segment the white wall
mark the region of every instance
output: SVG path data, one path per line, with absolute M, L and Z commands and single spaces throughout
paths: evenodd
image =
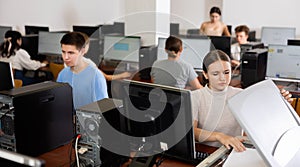
M 41 0 L 0 0 L 0 25 L 7 25 L 12 26 L 24 33 L 24 24 L 41 25 L 46 25 L 50 27 L 50 30 L 71 30 L 71 26 L 75 24 L 92 25 L 107 23 L 112 23 L 113 21 L 124 20 L 126 2 L 131 2 L 126 0 Z M 221 7 L 222 11 L 222 19 L 227 24 L 232 24 L 234 29 L 235 25 L 246 24 L 252 29 L 257 31 L 257 36 L 260 37 L 260 28 L 263 26 L 289 26 L 296 27 L 297 33 L 297 37 L 300 37 L 300 22 L 298 21 L 300 0 L 250 0 L 198 0 L 171 0 L 171 22 L 179 22 L 181 31 L 184 34 L 188 28 L 199 28 L 201 23 L 209 19 L 209 9 L 215 5 Z
M 124 18 L 125 7 L 124 6 L 125 0 L 20 0 L 0 0 L 0 25 L 4 25 L 13 26 L 17 30 L 24 32 L 24 25 L 44 25 L 49 26 L 51 31 L 64 30 L 72 30 L 72 25 L 77 24 L 90 25 L 94 25 L 107 23 L 111 23 L 120 19 Z
M 224 0 L 223 7 L 223 19 L 226 23 L 231 24 L 235 27 L 236 26 L 242 24 L 248 25 L 250 29 L 256 30 L 257 37 L 259 38 L 260 36 L 261 27 L 264 26 L 287 27 L 296 27 L 296 34 L 298 38 L 300 36 L 300 32 L 299 11 L 300 1 L 298 0 L 250 0 L 252 1 L 246 0 Z

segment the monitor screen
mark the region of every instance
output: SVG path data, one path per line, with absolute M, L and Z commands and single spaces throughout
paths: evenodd
M 268 54 L 267 67 L 266 76 L 272 78 L 277 78 L 296 79 L 300 80 L 300 46 L 286 45 L 271 45 L 270 43 L 268 50 Z
M 195 158 L 195 144 L 192 123 L 191 94 L 190 90 L 181 89 L 149 83 L 126 80 L 123 80 L 122 85 L 122 96 L 124 108 L 124 115 L 128 118 L 127 122 L 128 134 L 132 137 L 130 141 L 134 150 L 140 150 L 141 143 L 146 148 L 145 153 L 152 154 L 162 153 L 164 151 L 164 155 L 172 156 L 173 157 L 187 160 L 191 160 Z
M 99 26 L 89 26 L 77 25 L 73 25 L 73 31 L 76 31 L 84 33 L 88 35 L 89 37 L 93 35 L 93 33 L 95 33 L 99 28 Z
M 35 26 L 25 25 L 25 33 L 26 35 L 33 34 L 39 34 L 40 30 L 41 31 L 49 32 L 49 27 L 43 26 Z
M 12 70 L 11 63 L 5 62 L 1 62 L 0 60 L 0 81 L 1 79 L 0 86 L 0 91 L 4 90 L 8 90 L 14 88 L 14 79 Z
M 211 50 L 211 41 L 210 39 L 196 38 L 181 38 L 181 39 L 183 43 L 183 50 L 181 54 L 180 58 L 186 62 L 192 65 L 194 69 L 202 69 L 202 65 L 203 59 L 207 53 Z M 159 38 L 158 43 L 158 54 L 157 59 L 160 60 L 167 59 L 168 57 L 166 52 L 165 51 L 165 46 L 166 38 Z
M 261 42 L 264 43 L 265 46 L 267 46 L 270 44 L 276 44 L 287 45 L 287 40 L 290 39 L 294 39 L 296 36 L 296 28 L 292 27 L 262 27 L 261 32 Z
M 61 55 L 61 48 L 60 41 L 63 36 L 66 33 L 54 32 L 45 32 L 41 31 L 40 33 L 39 31 L 38 48 L 38 52 L 39 54 L 52 55 Z
M 6 26 L 0 26 L 0 45 L 3 41 L 4 43 L 5 34 L 7 31 L 12 30 L 12 27 Z
M 127 62 L 139 62 L 139 50 L 141 45 L 141 41 L 140 37 L 136 36 L 104 36 L 104 59 L 109 60 L 115 60 Z
M 32 35 L 28 35 L 22 36 L 22 41 L 21 48 L 22 48 L 28 52 L 31 58 L 31 59 L 38 60 L 38 37 L 39 39 L 38 35 L 34 34 L 30 34 Z
M 225 36 L 208 36 L 212 43 L 212 50 L 213 50 L 217 49 L 222 51 L 226 53 L 229 56 L 231 56 L 231 37 Z
M 0 164 L 1 166 L 14 167 L 44 167 L 45 165 L 45 161 L 37 158 L 32 157 L 14 152 L 2 149 L 0 149 Z

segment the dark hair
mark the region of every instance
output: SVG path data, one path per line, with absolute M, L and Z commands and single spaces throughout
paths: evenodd
M 239 25 L 241 26 L 237 26 L 235 29 L 235 33 L 244 32 L 245 32 L 246 35 L 248 35 L 250 30 L 249 29 L 246 25 Z
M 221 11 L 219 7 L 215 7 L 215 6 L 210 9 L 210 14 L 217 13 L 221 16 Z
M 22 36 L 20 32 L 16 31 L 14 31 L 10 30 L 6 32 L 4 38 L 5 36 L 4 42 L 0 45 L 0 49 L 1 55 L 2 57 L 6 57 L 8 58 L 13 55 L 15 55 L 15 51 L 20 49 L 21 46 L 17 43 L 17 40 L 20 40 Z
M 176 54 L 180 51 L 182 50 L 182 40 L 174 36 L 169 36 L 166 41 L 165 46 L 166 51 L 167 49 L 168 56 L 175 57 L 173 56 L 177 56 L 173 54 L 175 53 Z
M 231 61 L 228 55 L 224 52 L 220 50 L 213 50 L 206 54 L 206 55 L 203 60 L 203 68 L 202 66 L 203 72 L 207 73 L 208 71 L 208 69 L 209 65 L 215 62 L 220 60 L 229 62 L 230 63 Z M 202 77 L 202 83 L 200 84 L 205 85 L 210 82 L 203 76 Z
M 83 33 L 75 32 L 68 32 L 70 33 L 66 33 L 62 38 L 60 42 L 61 45 L 73 45 L 75 46 L 77 50 L 79 50 L 85 47 L 86 41 L 84 35 L 81 34 Z

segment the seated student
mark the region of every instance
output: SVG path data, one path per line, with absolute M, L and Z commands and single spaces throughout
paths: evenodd
M 202 35 L 215 36 L 223 36 L 221 35 L 227 36 L 231 36 L 231 35 L 226 24 L 225 24 L 220 20 L 221 18 L 221 12 L 220 8 L 216 7 L 212 7 L 210 10 L 210 21 L 207 21 L 201 24 L 200 30 L 200 34 Z
M 0 49 L 1 54 L 0 59 L 0 61 L 10 62 L 12 63 L 12 67 L 14 70 L 14 75 L 15 79 L 19 79 L 22 80 L 24 86 L 27 85 L 39 82 L 39 78 L 29 77 L 25 76 L 24 74 L 24 70 L 37 70 L 42 68 L 46 66 L 48 63 L 47 61 L 41 62 L 33 60 L 31 60 L 30 56 L 27 51 L 23 50 L 25 49 L 20 48 L 22 43 L 22 36 L 20 32 L 10 30 L 5 33 L 5 39 L 3 43 L 1 44 Z
M 249 29 L 246 25 L 240 25 L 235 28 L 235 32 L 236 38 L 237 43 L 231 45 L 231 56 L 232 60 L 231 62 L 233 66 L 239 66 L 240 64 L 241 55 L 241 50 L 240 46 L 241 44 L 245 44 L 249 43 L 248 39 Z
M 70 84 L 73 90 L 73 100 L 75 109 L 88 104 L 108 97 L 106 81 L 103 75 L 96 67 L 89 64 L 84 61 L 83 57 L 85 53 L 85 46 L 86 42 L 84 37 L 81 33 L 75 32 L 71 32 L 64 35 L 60 41 L 62 50 L 62 56 L 63 60 L 67 67 L 62 70 L 58 75 L 57 82 L 65 82 Z
M 211 146 L 218 147 L 224 144 L 228 150 L 231 146 L 235 150 L 239 152 L 245 150 L 245 147 L 242 143 L 242 139 L 235 137 L 242 135 L 242 128 L 236 120 L 227 105 L 227 99 L 228 99 L 243 90 L 242 89 L 229 86 L 231 79 L 231 67 L 230 60 L 229 56 L 225 53 L 219 50 L 215 50 L 208 53 L 205 57 L 203 61 L 203 73 L 204 79 L 207 83 L 204 88 L 196 90 L 192 92 L 192 104 L 194 124 L 193 126 L 194 128 L 195 140 Z M 293 100 L 290 95 L 288 91 L 281 90 L 282 96 L 291 103 Z
M 202 88 L 202 86 L 198 80 L 198 76 L 191 65 L 187 63 L 180 59 L 181 54 L 183 49 L 182 45 L 182 41 L 178 38 L 173 36 L 169 36 L 166 41 L 165 46 L 165 51 L 166 51 L 168 55 L 168 59 L 155 61 L 152 67 L 151 74 L 152 83 L 153 82 L 159 84 L 171 86 L 180 88 L 184 88 L 197 89 Z M 183 56 L 187 56 L 189 55 L 185 55 Z
M 111 75 L 105 73 L 101 70 L 100 70 L 104 76 L 107 81 L 117 80 L 122 79 L 128 78 L 132 75 L 131 74 L 130 72 L 123 72 L 119 74 L 115 74 Z M 83 33 L 82 34 L 84 37 L 86 41 L 85 48 L 85 55 L 88 52 L 90 44 L 90 40 L 87 34 Z M 89 64 L 94 66 L 97 67 L 97 66 L 91 59 L 84 57 L 83 56 L 84 61 L 85 61 Z M 81 33 L 80 31 L 79 33 Z

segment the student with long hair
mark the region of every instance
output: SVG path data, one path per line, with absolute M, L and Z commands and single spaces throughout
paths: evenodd
M 15 75 L 15 79 L 19 79 L 23 81 L 23 85 L 27 85 L 38 82 L 37 78 L 31 77 L 27 77 L 24 75 L 24 71 L 27 70 L 37 70 L 45 66 L 49 63 L 46 61 L 43 62 L 32 60 L 29 55 L 28 52 L 21 48 L 22 40 L 22 36 L 20 32 L 10 30 L 5 33 L 5 37 L 4 41 L 0 46 L 0 51 L 1 55 L 0 57 L 0 61 L 10 62 L 12 63 L 12 67 L 14 70 Z

